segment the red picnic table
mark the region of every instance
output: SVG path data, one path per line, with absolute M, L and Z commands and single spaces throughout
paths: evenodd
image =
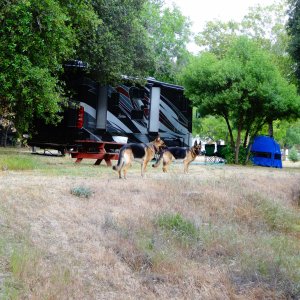
M 125 144 L 114 142 L 109 142 L 89 140 L 78 140 L 74 142 L 78 145 L 77 151 L 71 152 L 71 157 L 76 159 L 75 163 L 80 163 L 84 158 L 89 159 L 96 159 L 95 165 L 100 165 L 103 159 L 106 161 L 107 166 L 112 166 L 111 160 L 118 160 L 119 154 L 119 149 Z

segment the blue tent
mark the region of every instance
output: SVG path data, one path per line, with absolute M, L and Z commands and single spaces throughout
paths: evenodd
M 251 161 L 252 159 L 253 164 L 261 166 L 280 168 L 282 168 L 281 153 L 279 144 L 271 137 L 265 136 L 257 136 L 254 140 L 254 141 L 251 148 L 252 157 Z

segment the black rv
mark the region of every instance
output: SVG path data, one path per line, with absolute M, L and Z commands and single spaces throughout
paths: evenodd
M 138 142 L 147 143 L 159 134 L 168 146 L 190 146 L 191 142 L 192 120 L 192 109 L 188 100 L 184 95 L 183 87 L 158 81 L 152 78 L 148 78 L 145 85 L 134 84 L 128 78 L 124 78 L 118 86 L 101 85 L 87 77 L 84 71 L 79 70 L 84 67 L 81 62 L 73 62 L 66 64 L 65 74 L 68 87 L 73 93 L 68 104 L 62 111 L 62 121 L 56 125 L 47 125 L 42 121 L 36 120 L 28 144 L 45 149 L 56 149 L 63 152 L 76 148 L 78 141 L 89 140 L 95 141 Z

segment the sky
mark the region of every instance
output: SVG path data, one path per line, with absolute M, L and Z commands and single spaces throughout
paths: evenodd
M 232 20 L 239 21 L 247 14 L 249 7 L 255 6 L 259 4 L 263 6 L 267 6 L 276 2 L 275 0 L 165 0 L 166 5 L 171 5 L 173 2 L 178 7 L 179 7 L 183 15 L 189 17 L 193 24 L 192 26 L 192 30 L 195 34 L 202 30 L 207 21 L 211 21 L 215 19 L 226 21 Z M 193 52 L 197 52 L 197 48 L 194 44 L 190 44 L 188 48 Z

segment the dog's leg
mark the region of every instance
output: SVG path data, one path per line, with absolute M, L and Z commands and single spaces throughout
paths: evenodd
M 123 171 L 124 179 L 127 179 L 127 168 L 129 167 L 126 166 Z
M 145 175 L 147 165 L 149 161 L 150 160 L 145 160 L 147 159 L 143 160 L 141 167 L 141 176 L 144 177 Z
M 190 159 L 188 158 L 184 160 L 184 173 L 186 173 L 186 175 L 189 171 L 189 167 L 190 163 L 194 161 L 196 157 L 193 158 L 192 156 Z
M 165 153 L 163 157 L 163 172 L 166 173 L 168 172 L 168 168 L 171 163 L 173 158 L 171 157 L 173 156 L 167 153 Z
M 188 169 L 189 165 L 190 162 L 186 160 L 183 161 L 184 167 L 184 173 L 187 174 L 188 173 Z
M 163 163 L 163 172 L 166 173 L 167 171 L 168 164 L 165 160 Z

